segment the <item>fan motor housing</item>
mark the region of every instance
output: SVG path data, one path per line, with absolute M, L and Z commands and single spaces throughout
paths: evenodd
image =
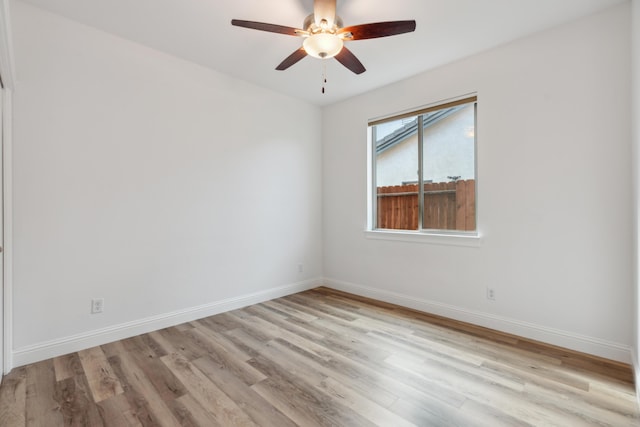
M 310 13 L 305 19 L 303 23 L 302 28 L 310 33 L 316 33 L 320 31 L 319 27 L 315 23 L 315 15 Z M 343 21 L 337 14 L 334 21 L 334 25 L 330 32 L 333 33 L 339 28 L 343 27 Z

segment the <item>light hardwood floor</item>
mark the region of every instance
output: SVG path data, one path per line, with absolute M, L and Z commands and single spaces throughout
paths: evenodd
M 629 366 L 525 340 L 513 336 L 322 288 L 294 295 L 14 369 L 0 386 L 0 426 L 296 426 L 564 426 L 639 426 L 640 420 Z

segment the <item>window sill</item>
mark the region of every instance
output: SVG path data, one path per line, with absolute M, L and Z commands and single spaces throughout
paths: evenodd
M 391 230 L 365 230 L 365 236 L 369 239 L 395 241 L 401 241 L 415 243 L 459 246 L 470 247 L 481 247 L 481 239 L 479 233 L 451 234 L 444 234 L 420 232 Z

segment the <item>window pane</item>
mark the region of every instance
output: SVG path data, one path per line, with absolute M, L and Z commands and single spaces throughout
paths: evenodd
M 475 103 L 471 103 L 430 112 L 423 115 L 423 169 L 424 195 L 423 228 L 428 229 L 470 231 L 476 230 L 475 189 Z
M 417 230 L 419 214 L 418 199 L 418 145 L 417 116 L 380 124 L 373 127 L 373 133 L 375 144 L 375 169 L 377 208 L 376 228 L 391 229 Z

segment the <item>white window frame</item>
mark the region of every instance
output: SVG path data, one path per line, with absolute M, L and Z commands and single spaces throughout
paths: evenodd
M 367 223 L 364 236 L 369 239 L 458 246 L 479 247 L 481 243 L 479 206 L 478 199 L 478 124 L 478 99 L 477 94 L 473 93 L 462 96 L 436 102 L 404 112 L 369 120 L 367 131 L 367 183 L 368 187 L 367 194 Z M 375 229 L 377 213 L 376 153 L 375 140 L 372 129 L 374 125 L 411 116 L 420 116 L 426 112 L 447 107 L 448 105 L 466 103 L 461 101 L 475 102 L 474 157 L 475 190 L 476 231 L 444 230 L 422 229 L 423 203 L 420 203 L 419 230 Z M 419 189 L 423 186 L 422 161 L 423 151 L 419 144 L 418 168 L 419 172 Z M 423 130 L 421 126 L 418 126 L 418 133 L 422 134 Z M 419 135 L 419 141 L 422 141 L 421 135 Z

